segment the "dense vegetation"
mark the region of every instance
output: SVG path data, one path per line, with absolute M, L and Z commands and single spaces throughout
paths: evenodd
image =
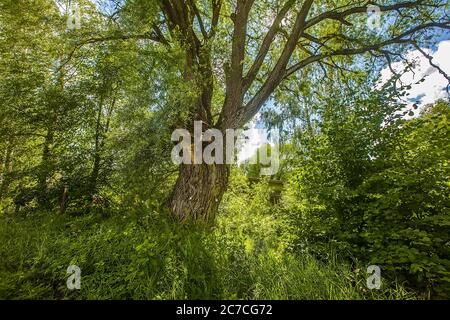
M 393 72 L 392 79 L 380 80 L 380 70 L 404 58 L 400 54 L 416 47 L 436 45 L 437 29 L 449 30 L 448 3 L 440 1 L 379 2 L 392 25 L 380 36 L 366 33 L 365 6 L 358 1 L 140 1 L 79 1 L 83 18 L 79 29 L 67 30 L 66 1 L 29 1 L 3 0 L 0 5 L 0 299 L 450 299 L 450 111 L 448 98 L 427 106 L 412 105 L 408 97 L 409 86 L 399 82 L 401 75 Z M 222 130 L 244 128 L 251 124 L 279 131 L 280 170 L 270 176 L 261 175 L 262 164 L 177 166 L 171 159 L 173 129 L 190 127 L 195 119 Z M 70 291 L 66 285 L 68 265 L 81 268 L 81 289 Z M 367 288 L 368 265 L 381 267 L 382 284 L 380 290 Z M 274 13 L 274 24 L 261 29 L 262 17 Z M 405 62 L 405 73 L 415 66 Z

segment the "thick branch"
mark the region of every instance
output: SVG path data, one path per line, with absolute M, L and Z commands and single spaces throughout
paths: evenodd
M 243 68 L 246 42 L 247 28 L 249 13 L 254 2 L 254 0 L 238 0 L 235 12 L 232 17 L 234 24 L 234 32 L 232 42 L 231 67 L 226 67 L 226 79 L 226 96 L 223 109 L 219 120 L 219 124 L 226 127 L 230 125 L 232 115 L 235 114 L 235 110 L 242 105 L 244 91 L 243 90 Z
M 353 55 L 360 54 L 368 52 L 372 50 L 377 50 L 388 45 L 394 44 L 407 43 L 412 43 L 412 39 L 403 39 L 406 37 L 412 35 L 417 32 L 426 29 L 436 27 L 447 29 L 450 29 L 450 23 L 429 23 L 419 26 L 417 26 L 391 39 L 375 44 L 364 47 L 356 48 L 348 48 L 337 50 L 308 57 L 300 62 L 287 69 L 284 78 L 288 77 L 295 72 L 312 63 L 323 59 L 329 57 L 334 56 Z
M 249 121 L 256 113 L 262 105 L 268 98 L 273 91 L 279 84 L 282 80 L 285 72 L 286 67 L 300 37 L 306 26 L 305 22 L 313 2 L 313 0 L 306 0 L 297 16 L 291 35 L 285 45 L 276 65 L 269 75 L 266 81 L 258 92 L 245 107 L 241 109 L 237 120 L 238 126 L 242 125 Z
M 244 91 L 246 91 L 250 86 L 255 79 L 265 59 L 273 41 L 276 35 L 280 25 L 283 19 L 289 10 L 295 2 L 295 0 L 288 0 L 277 15 L 265 37 L 264 38 L 258 53 L 253 64 L 247 74 L 244 80 Z
M 206 39 L 208 38 L 208 34 L 206 30 L 204 25 L 203 20 L 199 11 L 195 3 L 195 0 L 189 0 L 189 4 L 192 9 L 193 10 L 199 24 L 200 30 L 202 34 L 204 39 Z
M 222 0 L 212 0 L 212 7 L 213 13 L 211 21 L 211 27 L 210 31 L 208 35 L 208 38 L 212 38 L 215 35 L 219 20 L 222 3 Z
M 354 14 L 367 12 L 368 5 L 373 4 L 370 0 L 365 5 L 351 8 L 340 12 L 331 11 L 325 12 L 317 16 L 306 22 L 306 29 L 318 24 L 323 21 L 328 19 L 335 20 L 339 21 L 346 24 L 345 19 L 348 16 Z M 422 4 L 425 0 L 419 0 L 415 1 L 398 3 L 394 5 L 386 5 L 388 6 L 377 5 L 380 9 L 381 12 L 397 10 L 407 8 L 412 8 Z

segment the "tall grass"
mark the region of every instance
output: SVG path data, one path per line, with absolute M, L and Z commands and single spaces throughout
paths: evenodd
M 243 216 L 244 212 L 236 213 L 224 212 L 216 228 L 210 232 L 198 231 L 172 225 L 157 214 L 119 215 L 105 220 L 99 216 L 93 215 L 81 217 L 58 217 L 50 213 L 38 213 L 25 217 L 0 217 L 0 298 L 5 299 L 330 299 L 406 299 L 415 297 L 399 286 L 385 281 L 382 290 L 371 291 L 366 288 L 364 268 L 351 266 L 331 251 L 327 259 L 320 260 L 308 254 L 295 254 L 289 247 L 289 238 L 281 232 L 279 222 L 273 216 L 257 213 L 251 217 Z M 66 286 L 66 268 L 73 263 L 81 268 L 81 291 L 69 291 Z

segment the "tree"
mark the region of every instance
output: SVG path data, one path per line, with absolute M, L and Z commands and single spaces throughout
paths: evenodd
M 192 130 L 194 121 L 202 121 L 204 129 L 215 128 L 222 130 L 240 128 L 253 118 L 280 85 L 298 77 L 312 69 L 325 65 L 345 72 L 344 64 L 348 64 L 353 56 L 361 55 L 365 57 L 378 56 L 391 60 L 401 58 L 402 50 L 417 46 L 428 39 L 433 30 L 450 29 L 450 21 L 444 13 L 449 4 L 441 0 L 391 1 L 381 1 L 377 3 L 362 1 L 267 0 L 263 1 L 245 0 L 226 1 L 162 0 L 152 3 L 142 0 L 108 1 L 110 11 L 108 27 L 101 29 L 94 35 L 90 32 L 80 32 L 74 47 L 69 51 L 67 62 L 80 47 L 108 41 L 135 41 L 141 46 L 153 46 L 179 57 L 177 73 L 190 89 L 184 100 L 178 100 L 174 107 L 181 112 L 171 125 Z M 173 216 L 179 221 L 194 220 L 212 222 L 228 183 L 229 166 L 225 164 L 206 164 L 188 165 L 182 164 L 168 204 Z M 367 26 L 367 6 L 376 4 L 385 18 L 381 33 L 375 35 Z
M 81 154 L 87 142 L 82 138 L 89 131 L 90 119 L 95 118 L 89 94 L 95 95 L 93 81 L 89 81 L 93 72 L 92 61 L 95 54 L 88 55 L 82 50 L 83 59 L 72 59 L 72 65 L 61 65 L 70 34 L 66 32 L 67 24 L 54 2 L 44 1 L 24 2 L 6 1 L 0 4 L 0 25 L 2 32 L 0 39 L 0 68 L 2 72 L 0 95 L 0 129 L 2 162 L 0 178 L 0 199 L 7 195 L 22 204 L 37 198 L 41 207 L 49 208 L 59 200 L 65 183 L 72 178 L 83 176 L 77 168 L 84 162 Z

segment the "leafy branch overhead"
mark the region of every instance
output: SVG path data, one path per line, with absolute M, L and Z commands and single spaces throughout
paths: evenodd
M 118 5 L 111 17 L 124 15 L 133 10 L 148 10 L 151 22 L 144 33 L 133 33 L 121 19 L 114 20 L 112 34 L 92 37 L 80 37 L 75 47 L 106 41 L 135 39 L 152 41 L 170 50 L 181 45 L 185 55 L 184 77 L 191 80 L 193 71 L 203 79 L 199 91 L 199 100 L 192 110 L 192 117 L 221 129 L 241 127 L 255 115 L 283 81 L 288 81 L 291 76 L 301 76 L 301 71 L 311 65 L 327 65 L 340 68 L 332 59 L 365 54 L 380 54 L 389 64 L 393 59 L 397 59 L 406 48 L 420 46 L 436 30 L 450 30 L 446 1 L 424 0 L 395 2 L 391 1 L 335 1 L 331 2 L 306 0 L 267 1 L 239 0 L 231 2 L 219 0 L 204 1 L 161 0 L 149 9 L 140 1 L 133 1 Z M 378 34 L 371 33 L 366 24 L 368 6 L 379 6 L 382 19 L 382 31 Z M 215 89 L 213 84 L 222 71 L 226 74 L 220 86 L 225 92 L 224 100 L 217 113 L 212 112 L 212 99 Z M 222 70 L 213 69 L 216 60 L 222 61 Z M 220 42 L 220 53 L 217 47 Z M 223 52 L 227 55 L 224 59 Z

